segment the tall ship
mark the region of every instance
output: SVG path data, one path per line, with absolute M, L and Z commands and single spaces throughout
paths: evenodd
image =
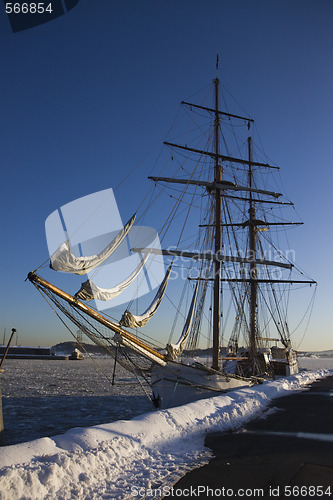
M 119 363 L 137 376 L 141 385 L 147 388 L 155 405 L 162 408 L 183 404 L 282 376 L 288 376 L 298 373 L 297 353 L 292 343 L 295 328 L 290 332 L 289 317 L 294 317 L 293 293 L 304 294 L 304 287 L 315 288 L 316 282 L 299 269 L 284 237 L 286 229 L 302 224 L 288 215 L 293 205 L 275 186 L 279 168 L 266 159 L 254 140 L 254 120 L 245 114 L 230 113 L 221 99 L 220 80 L 216 77 L 202 102 L 181 102 L 181 109 L 189 123 L 184 134 L 173 132 L 179 140 L 168 139 L 164 144 L 166 159 L 162 173 L 149 176 L 149 190 L 134 215 L 128 213 L 128 222 L 92 253 L 81 252 L 84 245 L 75 245 L 69 233 L 51 254 L 48 273 L 68 273 L 88 276 L 77 292 L 71 295 L 41 276 L 42 267 L 28 274 L 28 279 L 45 298 L 69 330 L 73 325 L 113 357 L 115 365 Z M 98 280 L 123 245 L 130 247 L 130 254 L 138 265 L 125 267 L 128 274 L 118 282 L 100 286 Z M 112 302 L 125 292 L 130 299 L 117 319 L 119 306 L 112 308 Z M 153 268 L 157 280 L 148 293 L 139 293 L 140 285 L 148 287 L 146 277 Z M 143 221 L 156 229 L 156 236 L 147 236 L 141 225 Z M 302 299 L 304 310 L 299 317 L 306 322 L 313 298 L 306 305 Z M 169 335 L 168 341 L 161 343 L 163 336 Z M 98 307 L 109 300 L 111 305 Z M 286 246 L 281 251 L 283 240 Z

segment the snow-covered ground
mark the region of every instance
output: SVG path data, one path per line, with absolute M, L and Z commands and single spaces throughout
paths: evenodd
M 112 499 L 151 498 L 154 493 L 165 492 L 187 471 L 209 461 L 210 453 L 204 446 L 204 437 L 207 432 L 227 430 L 241 427 L 249 420 L 264 411 L 273 399 L 303 388 L 314 380 L 333 373 L 322 367 L 316 371 L 305 371 L 293 377 L 265 383 L 254 388 L 245 388 L 220 396 L 192 403 L 181 407 L 147 413 L 130 420 L 122 420 L 93 427 L 72 429 L 63 434 L 2 448 L 0 458 L 0 499 L 59 499 L 82 498 L 88 499 L 107 498 Z M 333 368 L 333 361 L 325 359 L 325 368 Z M 304 357 L 302 363 L 303 368 L 307 362 Z M 316 359 L 311 359 L 312 369 Z

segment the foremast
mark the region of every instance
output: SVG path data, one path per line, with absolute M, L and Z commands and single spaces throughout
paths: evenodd
M 220 125 L 219 104 L 219 80 L 217 77 L 214 81 L 215 95 L 215 119 L 214 123 L 215 145 L 215 219 L 215 232 L 214 236 L 215 240 L 215 255 L 219 255 L 221 252 L 221 189 L 218 187 L 222 180 L 222 169 L 219 160 L 219 129 Z M 213 312 L 213 354 L 212 367 L 215 371 L 219 369 L 220 330 L 220 311 L 221 293 L 220 289 L 221 283 L 221 260 L 214 260 L 214 267 Z

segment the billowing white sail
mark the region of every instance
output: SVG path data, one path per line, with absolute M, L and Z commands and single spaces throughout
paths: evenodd
M 75 294 L 75 298 L 82 300 L 90 300 L 94 299 L 97 300 L 108 301 L 112 299 L 120 294 L 134 281 L 143 268 L 150 254 L 146 254 L 144 258 L 132 273 L 124 280 L 113 288 L 107 289 L 101 288 L 95 285 L 92 281 L 88 280 L 82 284 L 80 290 Z
M 172 266 L 171 264 L 167 270 L 166 274 L 153 300 L 151 304 L 145 312 L 141 315 L 134 315 L 128 310 L 125 311 L 120 321 L 120 325 L 128 327 L 142 327 L 146 325 L 156 312 L 161 302 L 166 289 Z
M 180 356 L 185 346 L 186 341 L 188 336 L 191 325 L 194 312 L 194 308 L 195 306 L 199 282 L 197 282 L 188 314 L 181 336 L 176 344 L 167 344 L 166 347 L 167 353 L 167 357 L 171 360 L 173 360 Z
M 69 240 L 60 245 L 56 251 L 52 255 L 50 261 L 50 266 L 52 270 L 73 273 L 80 275 L 86 274 L 105 261 L 116 249 L 127 235 L 135 220 L 136 215 L 135 213 L 132 217 L 121 230 L 106 248 L 99 253 L 100 254 L 84 257 L 76 257 L 71 250 Z

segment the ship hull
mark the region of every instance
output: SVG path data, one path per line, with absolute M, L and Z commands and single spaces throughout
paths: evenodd
M 239 377 L 229 374 L 212 372 L 202 365 L 192 366 L 169 361 L 164 367 L 160 366 L 155 366 L 152 371 L 151 378 L 151 384 L 154 401 L 157 407 L 164 408 L 179 406 L 198 400 L 215 396 L 244 387 L 248 387 L 253 385 L 253 379 Z M 297 354 L 294 350 L 276 349 L 274 353 L 276 357 L 271 356 L 265 367 L 266 375 L 270 373 L 266 380 L 272 380 L 279 377 L 287 377 L 299 373 L 299 368 Z
M 157 406 L 162 409 L 171 407 L 180 406 L 194 401 L 219 395 L 239 388 L 253 385 L 253 382 L 248 379 L 243 379 L 216 373 L 211 373 L 206 369 L 170 362 L 169 361 L 165 367 L 157 366 L 152 370 L 151 383 L 154 399 Z

